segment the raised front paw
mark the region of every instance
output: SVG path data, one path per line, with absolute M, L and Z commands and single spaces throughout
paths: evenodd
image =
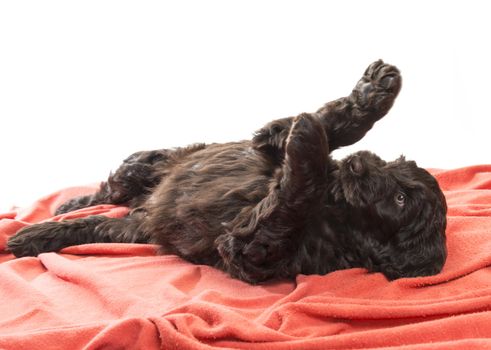
M 368 110 L 372 110 L 379 115 L 384 115 L 391 107 L 401 88 L 402 82 L 402 78 L 398 69 L 394 66 L 384 63 L 381 59 L 372 63 L 366 70 L 363 76 L 357 84 L 353 91 L 352 95 L 358 108 Z
M 324 177 L 328 161 L 329 149 L 327 137 L 324 129 L 318 117 L 305 113 L 297 116 L 294 120 L 288 137 L 286 141 L 286 150 L 288 165 L 296 175 L 301 177 L 304 182 L 307 178 L 311 179 L 319 176 Z
M 286 145 L 287 151 L 293 147 L 303 146 L 307 148 L 312 148 L 320 151 L 327 150 L 327 141 L 326 134 L 321 122 L 318 117 L 307 113 L 303 113 L 294 118 L 289 134 L 286 141 Z

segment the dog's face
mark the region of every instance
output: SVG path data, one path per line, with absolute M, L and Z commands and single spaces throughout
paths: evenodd
M 406 160 L 402 157 L 392 162 L 385 162 L 373 153 L 362 151 L 349 156 L 340 162 L 340 182 L 344 198 L 349 209 L 349 221 L 353 230 L 362 237 L 362 253 L 366 255 L 366 267 L 372 271 L 382 272 L 390 279 L 405 277 L 433 275 L 441 271 L 446 258 L 445 234 L 446 222 L 446 205 L 445 198 L 435 178 L 424 169 L 417 167 L 415 162 Z

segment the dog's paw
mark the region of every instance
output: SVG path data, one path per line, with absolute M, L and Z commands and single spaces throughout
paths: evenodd
M 307 113 L 304 113 L 294 118 L 289 134 L 286 140 L 286 152 L 292 154 L 298 152 L 310 152 L 314 151 L 321 152 L 327 152 L 328 148 L 327 138 L 323 127 L 318 117 Z
M 268 247 L 254 239 L 248 240 L 228 234 L 219 237 L 216 241 L 218 251 L 224 264 L 224 268 L 230 275 L 250 283 L 257 283 L 265 280 L 271 277 L 273 273 L 267 267 L 267 263 L 269 259 L 268 254 Z
M 274 277 L 287 277 L 286 272 L 282 268 L 287 265 L 283 264 L 292 253 L 291 246 L 287 246 L 284 241 L 271 239 L 267 233 L 259 231 L 253 235 L 246 237 L 238 237 L 231 234 L 226 234 L 219 237 L 215 242 L 219 253 L 225 266 L 223 267 L 233 276 L 250 283 L 256 283 L 270 279 Z
M 359 108 L 377 111 L 385 114 L 390 109 L 402 86 L 402 78 L 400 72 L 395 66 L 384 63 L 381 59 L 372 63 L 366 70 L 363 76 L 357 84 L 353 91 L 353 95 L 356 103 Z
M 41 252 L 37 249 L 37 245 L 33 241 L 33 235 L 29 232 L 31 227 L 27 227 L 22 229 L 13 236 L 8 239 L 7 246 L 7 250 L 14 254 L 17 257 L 32 256 L 36 256 Z
M 85 204 L 81 203 L 81 198 L 84 198 L 89 196 L 84 196 L 86 197 L 79 197 L 73 198 L 67 201 L 58 207 L 55 212 L 55 215 L 59 215 L 63 214 L 83 208 Z
M 274 120 L 259 130 L 255 132 L 252 142 L 254 148 L 262 150 L 269 149 L 267 148 L 271 147 L 282 150 L 284 146 L 284 141 L 288 136 L 290 130 L 291 124 L 290 118 L 284 118 L 282 119 Z
M 61 249 L 57 245 L 53 229 L 59 223 L 53 222 L 44 223 L 28 226 L 21 229 L 14 235 L 8 239 L 7 246 L 7 250 L 14 254 L 16 257 L 35 256 L 41 253 Z
M 290 132 L 286 141 L 286 158 L 291 174 L 296 174 L 291 177 L 293 182 L 295 178 L 301 179 L 302 182 L 306 181 L 307 176 L 312 182 L 314 178 L 325 176 L 326 168 L 328 164 L 329 150 L 328 140 L 324 129 L 318 117 L 310 114 L 301 114 L 294 119 Z
M 239 238 L 231 234 L 224 234 L 215 239 L 215 245 L 222 259 L 227 266 L 232 266 L 237 265 L 237 259 L 241 257 L 243 249 L 246 243 L 245 240 Z

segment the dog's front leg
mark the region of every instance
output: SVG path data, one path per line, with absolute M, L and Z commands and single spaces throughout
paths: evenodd
M 330 152 L 340 147 L 350 145 L 358 141 L 373 127 L 374 123 L 387 114 L 394 102 L 401 88 L 402 79 L 399 71 L 396 67 L 379 60 L 370 65 L 349 95 L 327 103 L 312 115 L 319 118 L 328 137 Z M 272 121 L 254 134 L 253 144 L 256 149 L 278 155 L 280 159 L 283 154 L 286 140 L 294 118 L 290 117 Z
M 329 147 L 331 151 L 340 147 L 350 145 L 360 140 L 372 127 L 374 123 L 386 115 L 392 106 L 401 88 L 402 80 L 399 70 L 394 66 L 384 63 L 381 59 L 370 65 L 365 72 L 352 91 L 350 95 L 330 102 L 326 104 L 316 112 L 323 124 L 329 139 Z
M 294 119 L 286 140 L 284 160 L 275 180 L 271 185 L 268 195 L 245 215 L 243 215 L 230 225 L 228 233 L 219 237 L 216 242 L 218 250 L 223 260 L 222 268 L 234 276 L 252 283 L 274 278 L 288 278 L 300 273 L 291 264 L 307 221 L 319 209 L 326 190 L 326 180 L 329 164 L 328 140 L 318 118 L 308 114 L 302 114 Z

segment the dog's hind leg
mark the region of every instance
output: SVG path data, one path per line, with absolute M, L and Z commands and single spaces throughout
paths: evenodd
M 167 173 L 167 169 L 174 162 L 187 155 L 204 148 L 205 144 L 197 144 L 186 147 L 167 150 L 169 149 L 136 152 L 126 159 L 115 172 L 110 175 L 107 181 L 101 183 L 99 190 L 95 193 L 91 195 L 74 198 L 61 205 L 56 211 L 56 215 L 98 204 L 118 204 L 127 205 L 132 208 L 142 205 L 146 197 Z
M 140 230 L 140 223 L 143 218 L 145 213 L 137 209 L 124 218 L 110 218 L 103 216 L 92 216 L 73 220 L 69 220 L 58 222 L 46 222 L 25 227 L 17 232 L 14 236 L 10 237 L 7 243 L 7 250 L 13 253 L 16 257 L 31 256 L 36 256 L 41 253 L 46 252 L 57 251 L 68 246 L 85 244 L 90 243 L 102 243 L 106 242 L 123 243 L 147 243 L 149 237 Z
M 158 165 L 165 163 L 168 159 L 171 151 L 167 150 L 157 150 L 153 151 L 144 151 L 135 153 L 125 159 L 118 169 L 113 173 L 111 173 L 107 181 L 101 183 L 99 190 L 95 194 L 74 198 L 61 205 L 56 211 L 56 214 L 60 214 L 90 206 L 101 204 L 126 204 L 134 207 L 138 206 L 143 198 L 161 179 L 161 174 L 156 170 Z
M 318 118 L 308 114 L 304 114 L 295 118 L 286 141 L 284 161 L 275 182 L 271 185 L 268 195 L 247 214 L 239 217 L 227 226 L 229 233 L 220 236 L 215 242 L 223 261 L 222 268 L 234 276 L 249 282 L 257 282 L 273 278 L 289 278 L 299 272 L 291 269 L 289 264 L 298 246 L 298 240 L 302 238 L 302 231 L 312 213 L 322 207 L 321 202 L 325 195 L 326 187 L 326 175 L 329 169 L 327 138 Z

